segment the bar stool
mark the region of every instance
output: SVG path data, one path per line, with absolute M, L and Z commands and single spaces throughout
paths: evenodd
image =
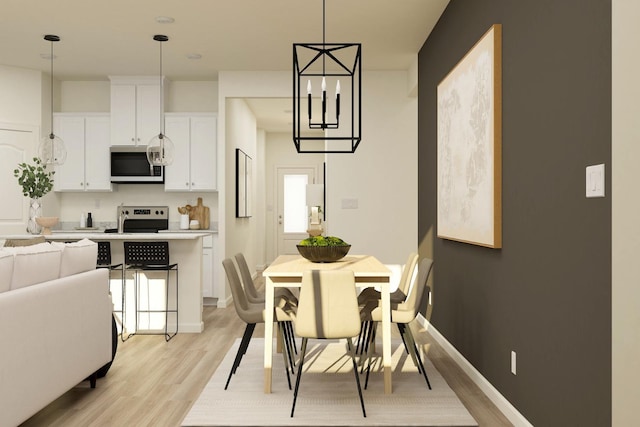
M 98 251 L 97 255 L 96 268 L 106 268 L 110 270 L 110 272 L 115 271 L 120 271 L 121 289 L 121 305 L 119 310 L 115 309 L 112 311 L 115 313 L 120 313 L 121 324 L 122 330 L 121 328 L 120 336 L 124 343 L 124 318 L 123 320 L 124 313 L 125 293 L 124 267 L 123 263 L 115 264 L 112 263 L 111 246 L 109 241 L 98 241 Z
M 127 339 L 136 334 L 138 330 L 138 319 L 140 313 L 165 313 L 164 337 L 167 342 L 176 335 L 178 331 L 178 263 L 171 264 L 169 260 L 169 243 L 166 241 L 156 241 L 132 242 L 124 241 L 124 261 L 125 277 L 128 270 L 133 273 L 134 282 L 135 332 L 128 335 Z M 139 275 L 143 272 L 158 272 L 161 271 L 166 271 L 165 292 L 165 305 L 163 310 L 151 309 L 149 301 L 147 301 L 147 310 L 142 310 L 138 307 L 139 299 Z M 175 271 L 175 308 L 169 308 L 169 280 L 171 271 Z M 168 330 L 168 323 L 169 313 L 175 313 L 176 321 L 175 332 L 170 334 Z

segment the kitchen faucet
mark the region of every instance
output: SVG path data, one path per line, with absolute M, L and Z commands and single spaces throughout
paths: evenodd
M 128 215 L 123 211 L 121 209 L 120 214 L 118 220 L 118 227 L 117 232 L 120 234 L 122 234 L 124 230 L 124 223 L 127 218 L 128 220 Z

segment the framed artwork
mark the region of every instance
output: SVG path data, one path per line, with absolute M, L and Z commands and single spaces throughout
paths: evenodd
M 501 109 L 501 24 L 494 24 L 438 85 L 437 93 L 437 237 L 493 248 L 502 248 L 501 213 L 501 132 L 502 128 Z
M 240 149 L 236 149 L 236 218 L 242 218 L 251 217 L 252 205 L 252 200 L 251 196 L 252 192 L 252 159 Z

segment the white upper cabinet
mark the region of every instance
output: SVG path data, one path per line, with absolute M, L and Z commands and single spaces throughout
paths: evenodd
M 54 132 L 64 141 L 67 152 L 67 159 L 63 165 L 56 166 L 56 171 L 54 177 L 54 191 L 112 191 L 112 186 L 110 179 L 109 153 L 110 141 L 110 119 L 108 114 L 70 113 L 55 113 L 53 122 Z
M 147 145 L 150 140 L 160 132 L 160 115 L 163 110 L 161 102 L 159 77 L 121 77 L 111 76 L 111 145 Z M 167 86 L 165 82 L 164 87 L 166 92 Z
M 165 117 L 165 134 L 173 142 L 175 147 L 173 163 L 165 167 L 165 191 L 192 191 L 201 192 L 217 190 L 217 115 L 210 114 L 167 113 Z

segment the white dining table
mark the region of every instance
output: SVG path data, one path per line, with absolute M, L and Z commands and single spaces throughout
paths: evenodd
M 274 291 L 276 287 L 300 287 L 304 270 L 353 270 L 357 287 L 365 287 L 380 286 L 382 311 L 382 339 L 383 353 L 384 387 L 386 394 L 392 394 L 391 344 L 390 281 L 391 271 L 377 259 L 370 255 L 349 255 L 336 262 L 326 263 L 315 263 L 308 260 L 299 255 L 280 255 L 262 272 L 265 279 L 265 319 L 264 366 L 264 393 L 271 393 L 272 385 L 272 376 L 274 304 Z

